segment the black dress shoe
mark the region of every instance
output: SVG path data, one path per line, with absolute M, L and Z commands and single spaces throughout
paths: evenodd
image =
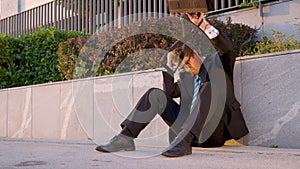
M 178 157 L 192 154 L 192 148 L 191 144 L 192 140 L 193 137 L 191 133 L 185 130 L 182 130 L 178 135 L 166 150 L 166 151 L 162 153 L 163 156 L 170 157 Z
M 135 145 L 133 139 L 133 138 L 120 134 L 118 135 L 113 137 L 108 144 L 104 145 L 101 145 L 97 147 L 96 146 L 96 150 L 102 152 L 110 152 L 127 151 L 134 151 L 135 149 Z

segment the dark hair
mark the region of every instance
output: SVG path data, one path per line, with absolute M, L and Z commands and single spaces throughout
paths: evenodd
M 190 46 L 184 45 L 183 51 L 185 52 L 184 56 L 186 56 L 190 57 L 194 55 L 194 51 L 189 47 Z
M 182 49 L 179 55 L 180 60 L 182 61 L 186 55 L 187 58 L 188 57 L 192 57 L 194 55 L 194 51 L 189 47 L 186 45 L 183 46 L 183 51 Z

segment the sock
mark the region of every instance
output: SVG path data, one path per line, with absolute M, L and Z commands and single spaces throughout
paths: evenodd
M 180 141 L 183 140 L 188 143 L 192 143 L 193 138 L 193 134 L 189 131 L 184 129 L 183 130 L 179 132 L 179 133 L 174 141 L 175 143 Z
M 185 138 L 185 142 L 186 141 L 190 143 L 192 142 L 193 138 L 193 134 L 191 132 L 187 132 L 189 133 L 185 136 L 184 140 Z
M 133 138 L 134 138 L 133 135 L 129 129 L 125 126 L 121 131 L 120 134 Z

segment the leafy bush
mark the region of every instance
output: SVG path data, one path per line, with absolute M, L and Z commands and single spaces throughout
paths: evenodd
M 0 35 L 0 88 L 4 88 L 58 81 L 68 79 L 81 78 L 109 74 L 120 72 L 126 72 L 149 69 L 159 67 L 160 61 L 163 51 L 168 49 L 174 43 L 176 39 L 180 39 L 182 32 L 180 23 L 173 22 L 166 26 L 167 20 L 163 21 L 155 20 L 147 20 L 146 23 L 134 23 L 116 31 L 112 31 L 93 36 L 88 39 L 88 35 L 80 32 L 68 32 L 54 28 L 46 29 L 40 28 L 40 30 L 30 35 L 23 35 L 18 38 L 14 38 L 6 35 Z M 287 36 L 277 31 L 273 31 L 270 37 L 264 37 L 262 42 L 255 42 L 255 36 L 256 30 L 245 25 L 241 24 L 233 24 L 230 17 L 226 23 L 216 19 L 210 19 L 211 23 L 230 38 L 234 45 L 237 56 L 251 55 L 290 50 L 300 48 L 300 43 L 291 36 Z M 130 31 L 139 29 L 148 32 L 162 32 L 157 34 L 151 33 L 138 34 Z M 141 53 L 153 48 L 158 50 L 150 51 L 150 53 Z M 203 48 L 209 50 L 207 44 L 202 44 Z M 149 27 L 148 24 L 158 25 L 154 27 Z M 192 41 L 195 39 L 199 41 L 199 37 L 193 37 Z M 175 35 L 173 37 L 165 36 L 169 34 Z M 190 28 L 185 29 L 190 31 Z
M 291 50 L 300 49 L 300 42 L 294 39 L 294 35 L 292 35 L 288 36 L 278 31 L 272 30 L 272 32 L 270 36 L 268 37 L 263 37 L 263 41 L 261 42 L 257 42 L 255 46 L 253 48 L 248 54 L 251 55 L 264 54 L 269 53 L 286 51 Z
M 158 51 L 154 51 L 150 54 L 144 52 L 142 55 L 139 51 L 143 52 L 146 49 L 156 49 L 167 50 L 175 41 L 175 39 L 164 35 L 160 35 L 156 34 L 147 33 L 145 34 L 140 34 L 133 36 L 127 38 L 118 43 L 110 50 L 108 52 L 104 59 L 101 63 L 101 69 L 105 70 L 109 72 L 127 72 L 143 70 L 151 69 L 159 67 L 158 62 L 159 64 L 162 54 Z M 106 72 L 100 71 L 101 75 Z
M 19 78 L 20 82 L 24 85 L 35 84 L 58 81 L 63 80 L 63 74 L 58 71 L 58 60 L 57 51 L 59 43 L 73 37 L 77 36 L 82 35 L 82 33 L 74 32 L 69 32 L 58 30 L 55 28 L 45 29 L 41 28 L 39 31 L 35 32 L 31 35 L 25 35 L 21 37 L 25 45 L 23 50 L 21 54 L 22 58 L 21 59 L 22 67 L 20 67 L 20 71 Z
M 124 72 L 143 70 L 159 67 L 159 64 L 162 54 L 159 50 L 151 51 L 151 54 L 147 53 L 139 53 L 142 52 L 148 51 L 144 49 L 156 49 L 167 50 L 175 41 L 175 39 L 165 35 L 148 33 L 135 35 L 124 38 L 118 39 L 118 36 L 124 34 L 128 33 L 130 29 L 148 29 L 141 23 L 133 23 L 131 26 L 123 27 L 117 31 L 106 32 L 90 38 L 88 43 L 85 49 L 82 48 L 87 39 L 77 38 L 73 38 L 61 43 L 59 46 L 59 70 L 64 73 L 65 79 L 80 78 Z M 239 56 L 247 54 L 249 49 L 255 44 L 255 36 L 256 30 L 245 25 L 239 24 L 232 24 L 230 17 L 226 23 L 216 19 L 212 19 L 209 21 L 230 38 L 233 42 L 236 50 L 236 54 Z M 177 34 L 182 31 L 180 23 L 176 23 L 179 25 L 173 25 L 177 22 L 173 22 L 171 26 L 166 29 L 167 34 Z M 160 23 L 152 19 L 147 21 L 147 25 L 158 25 L 158 30 Z M 160 32 L 151 30 L 150 30 L 146 32 Z M 81 50 L 82 49 L 80 58 L 78 58 Z M 178 29 L 176 31 L 169 28 Z M 100 64 L 95 66 L 95 63 Z M 91 70 L 96 67 L 96 70 Z M 98 57 L 100 58 L 94 58 L 94 56 Z M 206 44 L 200 44 L 203 46 Z
M 80 37 L 71 38 L 66 41 L 60 43 L 59 45 L 57 55 L 58 53 L 58 62 L 59 60 L 58 67 L 58 71 L 63 73 L 65 79 L 69 80 L 73 79 L 73 74 L 78 56 L 82 47 L 83 47 L 87 40 L 87 37 L 82 36 L 78 36 Z
M 65 41 L 70 38 L 85 34 L 78 32 L 70 32 L 59 30 L 55 28 L 46 29 L 42 28 L 32 34 L 28 35 L 28 34 L 23 35 L 18 38 L 14 38 L 7 36 L 2 35 L 0 39 L 1 48 L 4 52 L 0 56 L 5 59 L 5 63 L 1 63 L 1 74 L 0 76 L 5 78 L 1 78 L 1 88 L 21 86 L 58 81 L 63 80 L 63 74 L 58 71 L 58 59 L 57 54 L 58 44 L 63 41 Z M 4 45 L 7 43 L 9 45 Z
M 251 7 L 255 7 L 258 8 L 259 6 L 259 1 L 257 0 L 252 1 L 254 2 L 248 2 L 248 0 L 247 0 L 243 2 L 238 6 L 241 8 Z
M 152 52 L 151 55 L 152 56 L 137 54 L 145 49 L 152 49 L 154 48 L 163 50 L 167 50 L 170 45 L 176 40 L 163 34 L 170 34 L 169 32 L 173 31 L 175 36 L 182 30 L 171 29 L 174 27 L 166 25 L 166 22 L 155 19 L 148 19 L 147 23 L 137 22 L 123 27 L 115 31 L 102 32 L 98 34 L 91 36 L 88 41 L 84 46 L 78 44 L 83 44 L 78 39 L 74 39 L 61 43 L 59 50 L 59 58 L 62 58 L 59 64 L 61 68 L 68 68 L 64 70 L 60 69 L 68 79 L 90 77 L 115 73 L 120 72 L 126 72 L 149 69 L 159 67 L 159 60 L 162 56 L 162 54 L 156 51 Z M 145 33 L 139 34 L 135 32 L 137 30 L 146 30 L 143 32 L 164 32 L 161 34 Z M 126 58 L 128 65 L 123 64 Z M 152 27 L 148 25 L 157 25 L 157 27 Z
M 99 63 L 98 68 L 95 72 L 91 73 L 94 76 L 111 74 L 119 72 L 128 72 L 133 71 L 144 70 L 158 67 L 157 63 L 160 61 L 162 54 L 160 53 L 152 53 L 152 56 L 148 53 L 141 56 L 141 53 L 134 53 L 146 49 L 151 49 L 155 48 L 167 50 L 167 48 L 175 41 L 172 38 L 162 35 L 147 33 L 145 34 L 140 34 L 126 38 L 117 43 L 110 49 L 107 52 L 98 62 Z M 87 37 L 79 37 L 73 38 L 59 44 L 58 51 L 58 59 L 59 61 L 58 70 L 64 74 L 65 79 L 72 80 L 70 79 L 77 78 L 87 77 L 90 75 L 85 75 L 81 76 L 78 74 L 88 74 L 89 68 L 94 66 L 89 62 L 93 62 L 94 58 L 90 59 L 83 56 L 79 57 L 80 51 L 84 46 L 87 41 Z M 100 55 L 100 51 L 99 53 L 96 55 Z
M 223 34 L 227 35 L 232 42 L 234 46 L 235 52 L 237 56 L 244 56 L 248 54 L 255 44 L 256 42 L 256 29 L 254 29 L 246 25 L 237 23 L 232 23 L 232 19 L 228 16 L 226 23 L 214 18 L 209 20 L 209 22 L 222 32 Z
M 0 35 L 0 89 L 12 86 L 15 86 L 17 82 L 16 71 L 18 71 L 18 69 L 20 65 L 20 54 L 23 48 L 23 43 L 18 39 L 16 39 L 6 35 Z

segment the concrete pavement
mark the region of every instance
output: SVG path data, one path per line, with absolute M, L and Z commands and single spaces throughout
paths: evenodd
M 0 169 L 100 169 L 114 169 L 123 168 L 134 169 L 138 168 L 153 169 L 178 169 L 200 168 L 207 169 L 258 169 L 300 169 L 300 149 L 289 149 L 273 148 L 246 146 L 225 146 L 218 148 L 193 148 L 193 155 L 176 158 L 169 158 L 159 155 L 160 149 L 148 147 L 138 147 L 137 151 L 129 152 L 123 152 L 115 154 L 109 153 L 99 153 L 94 150 L 96 145 L 91 141 L 72 141 L 25 139 L 16 139 L 0 138 Z

